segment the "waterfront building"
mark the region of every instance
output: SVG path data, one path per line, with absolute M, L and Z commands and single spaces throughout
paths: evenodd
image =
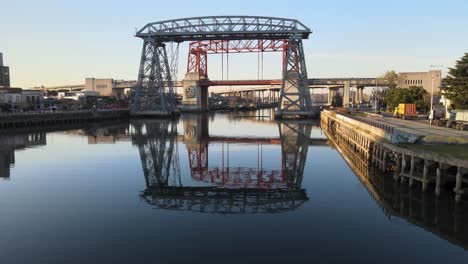
M 77 101 L 81 98 L 79 97 L 86 97 L 90 96 L 92 97 L 96 97 L 100 96 L 100 94 L 99 92 L 91 91 L 87 91 L 83 90 L 85 91 L 76 91 L 58 92 L 58 98 L 61 99 L 70 99 L 76 101 Z
M 0 87 L 6 87 L 6 88 L 10 87 L 10 78 L 9 67 L 3 65 L 3 55 L 4 54 L 0 53 Z
M 98 92 L 100 96 L 105 96 L 114 97 L 118 99 L 124 99 L 125 97 L 125 88 L 123 87 L 118 86 L 118 83 L 123 81 L 117 81 L 113 79 L 109 78 L 104 79 L 90 78 L 86 78 L 85 81 L 85 90 L 88 91 Z
M 37 108 L 41 107 L 43 102 L 43 96 L 42 91 L 38 90 L 24 90 L 20 88 L 0 88 L 0 104 L 4 105 L 8 105 L 15 108 L 26 108 L 30 107 Z
M 430 94 L 432 90 L 432 81 L 434 81 L 434 94 L 440 94 L 440 89 L 442 77 L 442 73 L 439 69 L 426 72 L 399 72 L 399 87 L 404 88 L 408 88 L 412 86 L 420 86 L 424 88 Z

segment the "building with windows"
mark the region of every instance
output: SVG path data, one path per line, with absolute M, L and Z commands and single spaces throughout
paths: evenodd
M 119 81 L 117 81 L 113 79 L 102 79 L 90 78 L 86 78 L 85 81 L 85 90 L 88 91 L 98 92 L 100 96 L 110 96 L 114 97 L 118 99 L 124 99 L 125 97 L 125 88 L 121 88 L 118 84 Z
M 118 99 L 125 99 L 125 95 L 129 93 L 131 88 L 136 85 L 136 81 L 115 80 L 110 78 L 98 79 L 100 78 L 85 78 L 85 84 L 78 84 L 70 85 L 54 86 L 46 87 L 42 86 L 33 88 L 47 92 L 63 92 L 61 93 L 70 92 L 80 92 L 85 91 L 90 92 L 94 92 L 98 93 L 98 96 L 114 97 Z
M 43 92 L 39 90 L 21 90 L 21 103 L 22 107 L 31 108 L 41 108 L 43 104 Z
M 10 78 L 9 67 L 3 65 L 3 55 L 4 54 L 0 53 L 0 87 L 6 87 L 6 88 L 10 87 Z
M 442 71 L 438 70 L 434 70 L 426 72 L 399 72 L 399 87 L 404 88 L 408 88 L 412 86 L 420 86 L 424 88 L 430 94 L 432 90 L 432 81 L 434 81 L 433 84 L 434 94 L 440 94 L 440 89 L 442 77 Z
M 19 109 L 32 108 L 38 108 L 42 107 L 43 101 L 43 95 L 42 91 L 38 90 L 24 90 L 20 88 L 0 88 L 0 105 L 7 105 L 11 108 Z
M 21 93 L 22 89 L 18 88 L 0 88 L 0 104 L 7 104 L 13 106 L 19 106 L 21 103 Z
M 69 99 L 77 101 L 82 97 L 97 97 L 101 95 L 97 92 L 91 91 L 72 91 L 68 92 L 68 91 L 66 92 L 58 92 L 58 98 L 61 99 Z

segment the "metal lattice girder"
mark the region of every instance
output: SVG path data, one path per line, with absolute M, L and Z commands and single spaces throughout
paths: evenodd
M 200 48 L 196 48 L 194 49 L 190 49 L 189 51 L 187 67 L 187 72 L 198 72 L 201 78 L 208 78 L 207 59 L 207 52 L 204 50 Z
M 283 173 L 283 175 L 290 188 L 297 188 L 301 186 L 307 155 L 312 127 L 312 123 L 308 122 L 282 122 L 278 124 L 281 141 Z
M 165 119 L 163 120 L 154 120 L 146 122 L 140 121 L 131 122 L 135 132 L 132 140 L 134 145 L 138 145 L 143 171 L 145 178 L 147 187 L 174 185 L 180 184 L 180 169 L 177 142 L 177 124 L 174 120 Z
M 297 20 L 293 19 L 253 16 L 211 16 L 209 17 L 200 17 L 186 18 L 149 23 L 136 33 L 137 37 L 145 38 L 150 37 L 154 38 L 160 42 L 164 42 L 173 41 L 178 42 L 198 40 L 221 39 L 227 39 L 231 40 L 238 39 L 286 39 L 294 35 L 303 38 L 308 38 L 311 32 L 309 28 Z
M 237 53 L 260 52 L 273 52 L 282 51 L 286 47 L 287 41 L 286 39 L 248 39 L 246 40 L 216 40 L 194 41 L 190 43 L 189 47 L 189 51 L 195 51 L 199 49 L 209 54 L 226 53 Z
M 312 110 L 312 103 L 310 95 L 309 86 L 302 40 L 300 37 L 291 37 L 288 42 L 288 47 L 285 51 L 283 64 L 283 77 L 278 109 L 280 112 L 291 111 L 301 111 L 306 112 Z
M 174 83 L 172 79 L 170 67 L 165 45 L 157 42 L 153 38 L 149 38 L 144 41 L 137 84 L 133 89 L 132 96 L 132 112 L 145 111 L 162 111 L 169 112 L 175 110 L 175 98 Z
M 208 78 L 208 73 L 207 54 L 230 53 L 239 53 L 262 52 L 276 52 L 284 50 L 288 41 L 284 39 L 249 39 L 245 40 L 214 40 L 194 41 L 190 43 L 187 68 L 187 72 L 198 72 L 201 78 Z
M 309 199 L 304 189 L 291 190 L 279 189 L 273 189 L 269 190 L 263 189 L 224 188 L 210 187 L 185 187 L 177 188 L 164 186 L 159 188 L 148 188 L 140 195 L 145 201 L 159 209 L 169 210 L 199 212 L 204 213 L 222 214 L 279 213 L 293 211 L 297 209 Z

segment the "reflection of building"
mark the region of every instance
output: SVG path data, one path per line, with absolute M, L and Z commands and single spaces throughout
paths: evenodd
M 178 164 L 176 121 L 167 120 L 137 121 L 132 124 L 135 131 L 133 143 L 139 147 L 141 160 L 147 188 L 141 195 L 144 200 L 158 208 L 176 210 L 204 212 L 224 214 L 247 213 L 274 213 L 295 210 L 308 199 L 305 192 L 301 187 L 303 172 L 311 130 L 311 125 L 306 123 L 297 123 L 279 124 L 281 138 L 282 164 L 280 168 L 274 169 L 264 168 L 260 165 L 254 168 L 232 166 L 229 162 L 229 153 L 226 156 L 226 162 L 216 166 L 210 166 L 208 156 L 208 147 L 210 139 L 208 133 L 208 120 L 206 115 L 195 115 L 184 119 L 184 142 L 188 151 L 191 180 L 197 186 L 184 186 L 181 180 L 180 168 Z M 231 143 L 238 141 L 244 144 L 243 139 L 230 138 L 225 140 Z M 255 144 L 274 142 L 260 138 Z M 251 144 L 256 140 L 248 139 Z M 229 152 L 229 146 L 225 150 Z M 223 151 L 223 161 L 225 155 Z
M 101 122 L 96 125 L 98 126 L 91 126 L 86 128 L 75 130 L 69 130 L 64 133 L 71 135 L 75 135 L 86 136 L 88 139 L 88 144 L 114 144 L 119 141 L 131 141 L 131 136 L 129 130 L 129 123 L 126 121 L 111 121 L 107 122 Z
M 440 92 L 441 81 L 442 77 L 442 72 L 439 70 L 432 70 L 434 71 L 422 72 L 399 72 L 399 87 L 404 88 L 408 88 L 412 86 L 420 86 L 424 88 L 428 93 L 431 93 L 432 87 L 432 79 L 434 79 L 434 93 L 437 94 Z
M 43 131 L 39 133 L 33 133 L 18 135 L 0 135 L 0 178 L 10 178 L 10 168 L 15 162 L 15 150 L 33 147 L 36 146 L 46 145 L 46 135 Z

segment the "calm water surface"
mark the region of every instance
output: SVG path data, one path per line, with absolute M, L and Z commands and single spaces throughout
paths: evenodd
M 164 120 L 135 120 L 131 122 L 101 124 L 81 129 L 53 132 L 15 133 L 0 136 L 0 210 L 0 263 L 283 263 L 407 263 L 411 262 L 430 263 L 468 263 L 468 210 L 465 203 L 455 204 L 452 196 L 446 195 L 437 200 L 430 194 L 424 194 L 393 182 L 389 176 L 367 175 L 354 172 L 332 143 L 327 141 L 317 122 L 272 122 L 267 111 L 257 113 L 198 115 L 184 115 L 178 121 Z

